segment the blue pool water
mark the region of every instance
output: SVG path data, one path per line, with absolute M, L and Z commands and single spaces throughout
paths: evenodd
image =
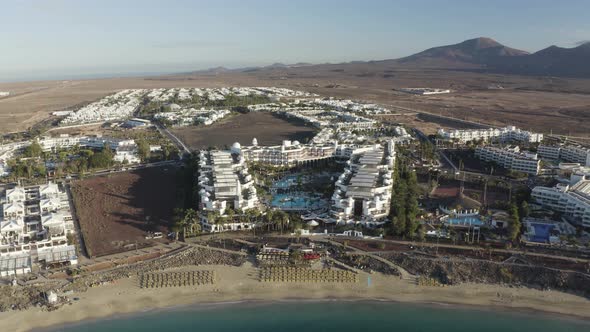
M 446 221 L 449 225 L 460 226 L 481 226 L 485 223 L 478 217 L 449 217 Z
M 534 228 L 535 234 L 535 235 L 529 238 L 531 241 L 536 242 L 544 243 L 549 242 L 550 233 L 551 231 L 554 227 L 554 225 L 548 224 L 534 223 L 529 224 Z
M 316 209 L 321 207 L 321 203 L 318 199 L 307 196 L 296 195 L 282 194 L 278 194 L 273 197 L 271 202 L 271 206 L 281 209 Z
M 288 176 L 286 177 L 281 179 L 273 184 L 273 187 L 281 189 L 285 189 L 295 185 L 297 184 L 297 176 Z

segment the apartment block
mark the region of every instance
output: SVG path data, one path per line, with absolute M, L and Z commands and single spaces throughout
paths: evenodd
M 508 126 L 504 128 L 475 129 L 463 130 L 452 130 L 438 129 L 438 134 L 442 139 L 449 140 L 456 140 L 462 143 L 479 140 L 490 141 L 518 141 L 530 143 L 537 143 L 543 141 L 543 134 L 522 130 L 513 126 Z
M 480 147 L 476 148 L 475 153 L 476 157 L 489 162 L 494 162 L 507 169 L 532 175 L 537 175 L 540 170 L 540 160 L 538 159 L 536 154 L 520 152 L 519 147 L 505 148 L 499 148 L 487 146 L 485 147 Z

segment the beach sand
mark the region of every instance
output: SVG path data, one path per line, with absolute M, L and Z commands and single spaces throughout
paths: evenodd
M 201 266 L 178 270 L 213 270 L 216 274 L 216 284 L 203 286 L 151 289 L 140 289 L 138 277 L 120 280 L 113 284 L 90 288 L 87 292 L 71 294 L 71 298 L 76 297 L 80 299 L 51 312 L 44 311 L 38 308 L 0 313 L 0 325 L 3 331 L 28 331 L 32 329 L 65 324 L 85 320 L 144 311 L 154 309 L 202 303 L 226 302 L 250 300 L 275 301 L 289 299 L 337 299 L 386 300 L 419 303 L 443 303 L 467 306 L 483 306 L 494 309 L 538 310 L 547 312 L 577 316 L 583 318 L 590 318 L 590 300 L 577 296 L 555 291 L 543 291 L 526 288 L 512 288 L 495 285 L 469 284 L 442 287 L 430 286 L 417 286 L 406 280 L 401 280 L 397 277 L 362 273 L 357 283 L 345 284 L 267 283 L 258 281 L 258 270 L 248 263 L 241 267 L 217 266 Z

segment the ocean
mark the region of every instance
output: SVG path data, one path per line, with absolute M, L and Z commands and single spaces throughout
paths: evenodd
M 79 323 L 63 327 L 49 329 L 43 331 L 126 332 L 166 331 L 233 332 L 300 332 L 333 331 L 341 332 L 356 331 L 450 332 L 523 332 L 590 331 L 590 322 L 538 312 L 525 312 L 501 310 L 470 309 L 446 305 L 429 305 L 383 302 L 327 301 L 319 302 L 290 301 L 269 303 L 246 302 L 229 304 L 212 304 L 152 311 L 126 316 Z

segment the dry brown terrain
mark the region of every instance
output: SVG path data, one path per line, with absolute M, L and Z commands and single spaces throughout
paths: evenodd
M 392 111 L 406 113 L 411 111 L 428 112 L 498 125 L 514 124 L 525 128 L 550 133 L 571 134 L 575 136 L 590 136 L 590 123 L 578 121 L 590 117 L 590 80 L 490 74 L 465 71 L 404 69 L 392 67 L 382 63 L 365 63 L 356 65 L 324 65 L 308 67 L 282 68 L 210 74 L 192 74 L 146 78 L 123 78 L 92 80 L 19 83 L 0 83 L 0 91 L 12 91 L 14 96 L 0 99 L 0 132 L 6 133 L 25 129 L 48 116 L 50 112 L 95 100 L 115 91 L 127 88 L 251 86 L 274 86 L 305 90 L 323 95 L 373 102 L 391 107 Z M 395 88 L 420 86 L 450 88 L 457 92 L 449 95 L 426 97 L 410 95 L 395 91 Z M 500 84 L 504 89 L 495 91 L 488 86 Z
M 259 145 L 276 145 L 281 144 L 282 140 L 303 140 L 314 136 L 315 131 L 312 127 L 295 124 L 277 117 L 270 113 L 254 112 L 245 114 L 239 114 L 209 126 L 194 126 L 179 128 L 172 130 L 174 134 L 192 149 L 201 149 L 209 147 L 218 147 L 231 146 L 234 142 L 238 142 L 244 145 L 250 145 L 253 138 L 257 138 Z
M 92 257 L 94 257 L 131 250 L 151 245 L 154 240 L 145 240 L 146 231 L 166 231 L 167 227 L 171 220 L 176 196 L 176 171 L 171 168 L 149 168 L 130 172 L 126 172 L 105 176 L 99 176 L 78 181 L 72 185 L 72 192 L 77 215 L 88 253 Z

